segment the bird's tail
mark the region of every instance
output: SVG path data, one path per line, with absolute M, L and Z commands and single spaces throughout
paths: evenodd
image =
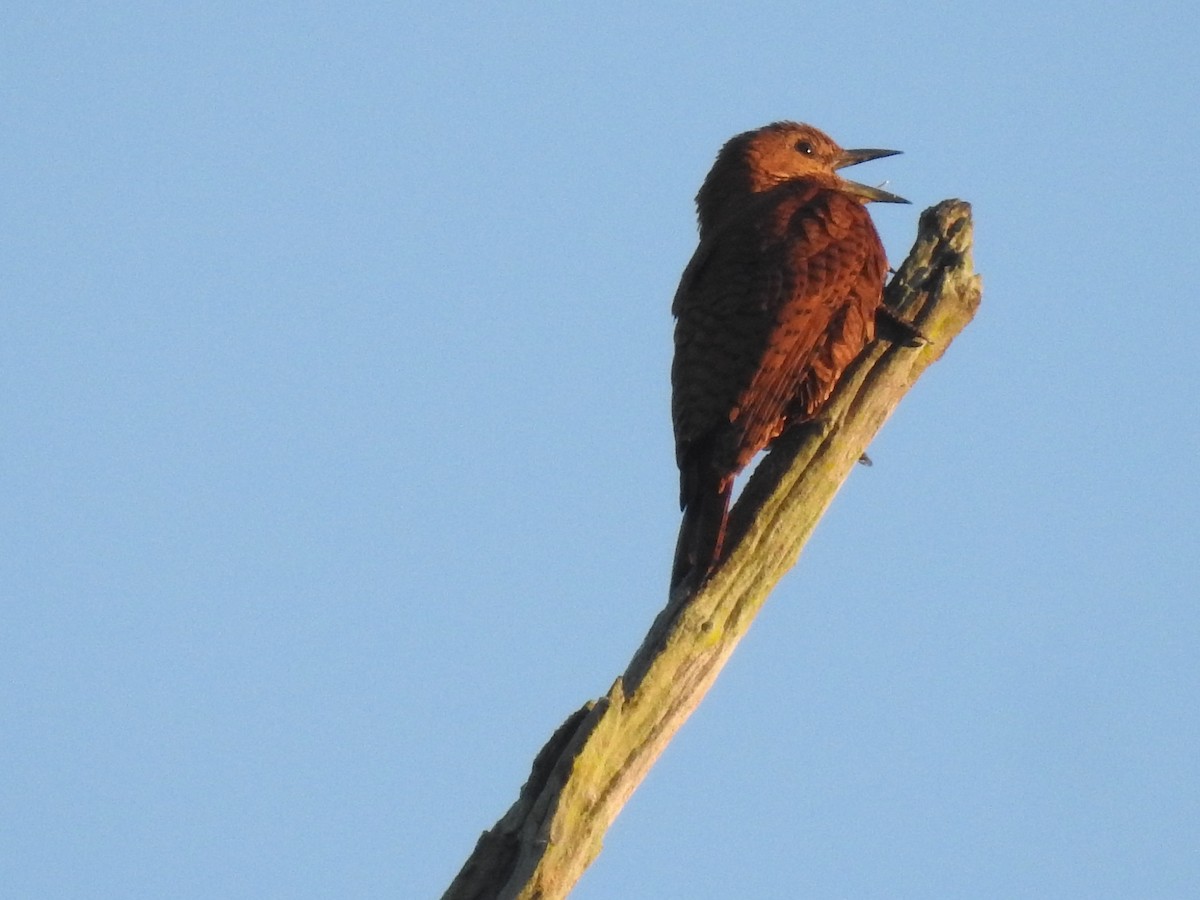
M 685 585 L 689 594 L 698 589 L 715 568 L 720 559 L 725 535 L 733 483 L 732 477 L 722 477 L 708 466 L 689 466 L 682 475 L 682 497 L 683 515 L 675 555 L 669 591 L 673 597 Z

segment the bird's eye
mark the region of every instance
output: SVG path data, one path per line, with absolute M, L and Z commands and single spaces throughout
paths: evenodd
M 811 156 L 814 154 L 815 150 L 813 146 L 809 141 L 801 139 L 796 142 L 795 147 L 796 151 L 805 156 Z

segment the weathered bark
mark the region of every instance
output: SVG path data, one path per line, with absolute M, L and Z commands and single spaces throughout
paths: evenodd
M 801 548 L 845 478 L 900 399 L 973 317 L 981 299 L 981 283 L 971 267 L 972 227 L 969 204 L 949 199 L 923 213 L 914 247 L 887 289 L 885 300 L 897 317 L 912 323 L 927 340 L 924 344 L 906 339 L 902 329 L 880 336 L 849 369 L 819 420 L 782 437 L 750 478 L 730 518 L 730 553 L 714 576 L 695 595 L 671 597 L 626 670 L 606 695 L 571 714 L 539 754 L 514 806 L 484 835 L 442 900 L 563 898 L 600 850 L 604 833 L 676 731 L 698 705 L 777 581 L 797 561 Z

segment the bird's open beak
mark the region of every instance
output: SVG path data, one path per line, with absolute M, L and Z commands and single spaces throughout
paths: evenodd
M 853 149 L 842 151 L 834 167 L 838 169 L 877 159 L 901 154 L 902 151 L 883 149 Z
M 842 178 L 842 188 L 847 192 L 863 198 L 868 201 L 910 204 L 910 201 L 884 190 L 848 180 Z M 843 150 L 833 168 L 838 169 L 876 159 L 897 155 L 903 151 L 881 149 L 854 149 Z

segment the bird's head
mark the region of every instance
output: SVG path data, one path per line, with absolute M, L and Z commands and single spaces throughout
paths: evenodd
M 905 199 L 881 189 L 845 179 L 838 174 L 839 169 L 875 159 L 895 155 L 901 151 L 876 149 L 843 149 L 826 134 L 810 125 L 783 121 L 737 135 L 724 145 L 696 198 L 703 228 L 706 219 L 712 220 L 720 210 L 748 193 L 764 192 L 788 181 L 804 181 L 854 196 L 864 202 L 909 203 Z

